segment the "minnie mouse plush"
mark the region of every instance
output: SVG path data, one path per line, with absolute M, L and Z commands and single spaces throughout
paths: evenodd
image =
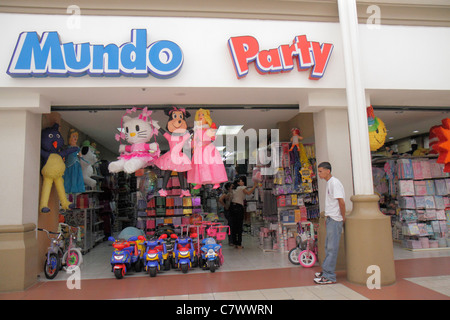
M 156 160 L 155 165 L 163 171 L 164 171 L 162 189 L 158 191 L 160 196 L 167 196 L 166 188 L 172 171 L 177 172 L 181 188 L 181 193 L 180 197 L 187 196 L 187 197 L 191 196 L 188 187 L 186 179 L 185 172 L 191 170 L 192 166 L 191 161 L 187 155 L 183 153 L 183 146 L 189 139 L 191 135 L 187 128 L 186 118 L 190 117 L 190 113 L 182 108 L 172 107 L 164 110 L 164 112 L 169 118 L 166 128 L 167 132 L 161 128 L 160 131 L 168 141 L 170 150 Z

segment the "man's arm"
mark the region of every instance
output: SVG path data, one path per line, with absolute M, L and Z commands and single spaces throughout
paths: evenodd
M 340 211 L 343 218 L 343 222 L 345 223 L 345 219 L 346 219 L 345 215 L 346 209 L 345 204 L 345 200 L 343 198 L 339 198 L 336 200 L 338 200 Z

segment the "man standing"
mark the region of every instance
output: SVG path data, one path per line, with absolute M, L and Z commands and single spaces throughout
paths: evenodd
M 335 272 L 340 240 L 345 220 L 345 193 L 342 183 L 336 178 L 331 175 L 331 164 L 328 162 L 321 162 L 318 167 L 318 177 L 327 181 L 326 188 L 325 208 L 326 226 L 325 258 L 322 265 L 322 272 L 315 273 L 314 282 L 318 284 L 328 284 L 336 282 L 336 276 Z

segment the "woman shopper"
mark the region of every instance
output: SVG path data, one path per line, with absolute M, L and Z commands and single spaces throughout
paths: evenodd
M 229 245 L 233 245 L 232 241 L 231 240 L 231 219 L 230 215 L 231 207 L 231 203 L 233 191 L 232 189 L 233 185 L 231 182 L 227 182 L 224 186 L 224 193 L 220 196 L 219 201 L 219 202 L 224 208 L 224 216 L 230 229 L 230 234 L 228 235 Z
M 237 187 L 233 192 L 231 212 L 231 218 L 232 222 L 231 227 L 231 240 L 235 247 L 239 249 L 243 248 L 242 243 L 242 238 L 244 215 L 244 202 L 246 195 L 251 195 L 254 191 L 257 185 L 255 182 L 254 186 L 248 190 L 246 184 L 247 184 L 247 180 L 246 176 L 240 176 L 237 182 Z

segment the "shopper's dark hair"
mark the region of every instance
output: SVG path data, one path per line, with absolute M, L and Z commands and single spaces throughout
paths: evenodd
M 328 162 L 321 162 L 318 166 L 318 168 L 322 168 L 330 170 L 331 173 L 332 168 L 330 163 Z
M 244 185 L 247 185 L 247 177 L 245 175 L 241 175 L 238 180 L 239 181 L 240 180 L 244 182 Z
M 232 187 L 233 183 L 231 182 L 226 182 L 224 186 L 224 189 L 227 190 L 230 188 L 231 185 Z

